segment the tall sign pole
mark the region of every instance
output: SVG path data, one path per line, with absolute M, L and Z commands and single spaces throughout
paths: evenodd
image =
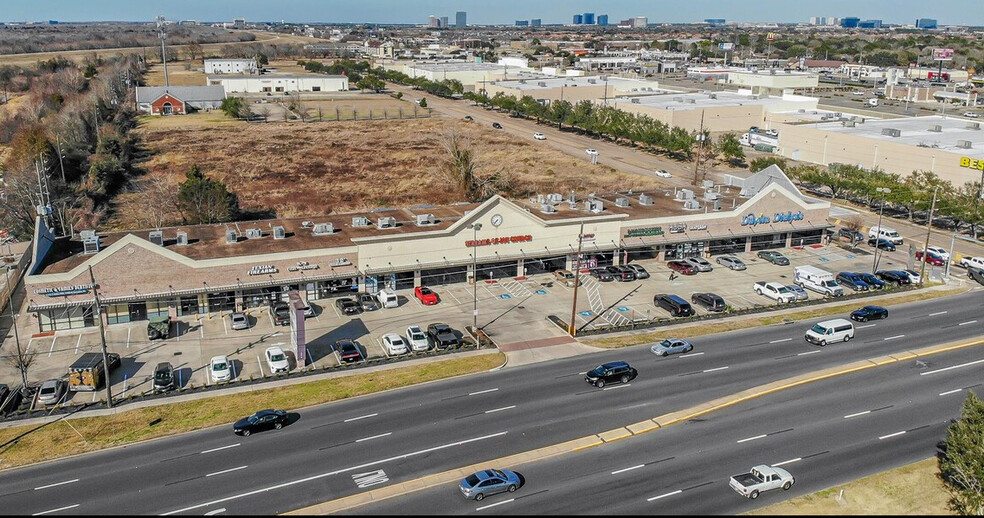
M 575 323 L 577 298 L 578 293 L 581 264 L 582 241 L 584 224 L 581 222 L 578 237 L 578 246 L 575 259 L 575 282 L 573 292 L 573 296 L 570 323 L 569 322 L 568 332 L 572 337 L 576 335 L 576 321 Z
M 922 263 L 920 269 L 920 284 L 925 284 L 925 268 L 929 253 L 928 249 L 930 240 L 933 217 L 939 186 L 937 185 L 934 190 L 927 227 L 927 233 L 923 252 Z M 952 252 L 952 245 L 951 247 L 951 254 Z
M 107 406 L 112 409 L 113 403 L 111 388 L 111 374 L 108 359 L 103 319 L 101 313 L 101 308 L 98 297 L 98 292 L 91 265 L 88 267 L 94 298 L 94 306 L 96 317 L 99 321 L 101 344 L 106 391 Z

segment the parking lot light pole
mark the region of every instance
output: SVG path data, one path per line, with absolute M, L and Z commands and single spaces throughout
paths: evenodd
M 875 247 L 873 260 L 872 275 L 877 270 L 877 266 L 879 251 L 880 250 L 878 233 L 875 237 Z M 883 210 L 885 202 L 885 197 L 882 196 L 879 213 L 878 226 L 879 230 L 881 227 Z M 891 189 L 887 187 L 877 187 L 876 192 L 887 194 L 891 194 Z
M 473 240 L 472 244 L 473 248 L 473 270 L 472 274 L 473 290 L 473 333 L 478 330 L 477 321 L 478 312 L 477 305 L 477 280 L 478 275 L 477 268 L 477 252 L 478 248 L 477 237 L 477 231 L 481 230 L 483 224 L 479 223 L 475 223 L 469 226 L 473 229 Z

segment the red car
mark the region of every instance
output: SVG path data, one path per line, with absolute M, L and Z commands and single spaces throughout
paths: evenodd
M 943 258 L 937 254 L 931 251 L 926 254 L 926 262 L 931 265 L 938 266 L 944 266 L 945 262 Z M 924 253 L 923 249 L 916 252 L 916 258 L 919 262 L 922 260 Z
M 677 260 L 667 261 L 667 266 L 671 269 L 679 272 L 684 275 L 695 275 L 697 272 L 697 270 L 687 262 Z
M 438 295 L 429 288 L 425 286 L 419 286 L 415 288 L 414 293 L 415 297 L 424 305 L 436 305 L 439 301 Z

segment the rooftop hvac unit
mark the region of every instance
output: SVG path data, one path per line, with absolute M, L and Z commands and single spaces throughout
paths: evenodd
M 313 225 L 313 234 L 317 236 L 325 235 L 329 235 L 334 233 L 334 228 L 332 223 L 319 223 Z
M 364 217 L 353 217 L 352 222 L 352 227 L 368 227 L 371 223 L 368 218 Z
M 549 202 L 556 203 L 563 201 L 563 197 L 564 196 L 559 193 L 552 193 L 547 195 L 547 199 Z
M 686 103 L 691 104 L 696 104 L 696 99 L 688 98 L 686 101 Z
M 542 194 L 537 194 L 536 199 L 536 203 L 540 203 L 541 204 L 546 203 L 546 197 Z
M 719 195 L 718 193 L 708 191 L 704 193 L 704 200 L 707 201 L 714 201 L 718 199 Z
M 184 246 L 188 245 L 188 234 L 185 232 L 177 232 L 176 237 L 176 241 L 178 246 Z
M 842 122 L 842 126 L 847 127 L 855 127 L 855 121 L 850 121 L 844 120 L 846 121 L 840 121 Z
M 576 201 L 576 195 L 574 190 L 570 190 L 570 192 L 568 198 L 568 202 L 571 203 L 575 203 Z
M 713 210 L 716 211 L 720 211 L 721 209 L 721 201 L 718 199 L 714 199 L 713 202 Z
M 524 79 L 520 79 L 519 82 L 521 84 L 526 84 L 526 80 Z
M 286 238 L 286 234 L 285 229 L 283 226 L 274 226 L 273 229 L 274 239 L 284 239 Z
M 226 243 L 228 244 L 232 244 L 238 242 L 238 238 L 235 230 L 227 230 L 226 233 Z
M 978 122 L 970 122 L 966 125 L 966 129 L 976 130 L 980 130 L 980 123 Z
M 435 218 L 433 214 L 423 214 L 416 216 L 416 222 L 417 226 L 427 226 L 436 224 Z
M 93 254 L 99 252 L 99 237 L 95 235 L 93 230 L 93 234 L 90 236 L 82 238 L 83 248 L 84 246 L 83 254 Z
M 842 117 L 842 113 L 840 112 L 836 112 L 832 115 L 836 118 L 840 118 Z
M 653 198 L 645 194 L 640 194 L 639 199 L 640 206 L 641 205 L 648 206 L 653 205 Z
M 676 199 L 682 201 L 695 199 L 694 192 L 689 189 L 680 189 L 676 194 Z
M 149 241 L 153 244 L 160 246 L 164 246 L 163 236 L 163 232 L 159 230 L 149 232 Z
M 546 82 L 542 81 L 541 81 L 536 84 L 540 87 L 545 87 L 547 86 Z
M 712 180 L 706 180 L 706 179 L 702 181 L 702 188 L 705 189 L 710 189 L 714 187 L 714 184 Z
M 620 197 L 616 199 L 615 205 L 618 207 L 628 207 L 630 206 L 629 199 L 625 197 Z
M 593 199 L 585 201 L 585 209 L 590 212 L 595 214 L 600 213 L 604 210 L 603 203 L 602 201 Z
M 630 91 L 634 92 L 640 90 L 637 88 L 632 88 Z
M 674 97 L 673 100 L 675 102 L 680 102 L 680 103 L 684 102 L 682 97 Z
M 246 239 L 256 239 L 262 237 L 262 230 L 258 228 L 250 228 L 246 230 Z
M 695 199 L 689 199 L 685 201 L 683 208 L 686 210 L 696 210 L 700 208 L 700 206 L 699 202 Z
M 901 133 L 902 132 L 898 129 L 892 128 L 883 128 L 881 132 L 882 135 L 884 135 L 892 137 L 900 137 Z
M 555 207 L 551 204 L 547 203 L 545 203 L 541 205 L 541 212 L 546 214 L 555 213 L 556 211 Z
M 648 91 L 654 91 L 653 88 L 649 87 L 646 87 L 645 90 Z
M 595 84 L 598 82 L 594 79 L 589 78 L 587 81 L 587 82 L 591 84 Z
M 631 101 L 631 103 L 636 104 L 640 104 L 640 99 L 636 98 L 632 98 Z
M 382 217 L 378 219 L 377 225 L 377 229 L 381 230 L 382 229 L 396 228 L 396 221 L 394 217 Z
M 956 144 L 956 147 L 962 149 L 971 149 L 972 145 L 971 141 L 967 140 L 958 140 Z
M 311 221 L 302 221 L 301 226 L 302 229 L 312 228 L 313 222 Z
M 96 232 L 93 230 L 82 230 L 81 232 L 80 230 L 80 235 L 81 239 L 85 240 L 86 239 L 90 239 L 96 236 Z
M 798 108 L 798 113 L 806 113 L 806 110 L 802 108 L 800 108 L 799 110 Z
M 933 125 L 929 127 L 929 131 L 938 133 L 942 132 L 942 125 Z
M 717 94 L 715 93 L 712 93 L 708 94 L 709 99 L 717 99 Z

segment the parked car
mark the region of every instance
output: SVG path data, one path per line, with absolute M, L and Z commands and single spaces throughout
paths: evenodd
M 666 263 L 668 268 L 672 270 L 677 271 L 684 275 L 694 275 L 697 273 L 697 269 L 689 263 L 681 260 L 671 260 Z
M 880 270 L 875 272 L 875 275 L 886 282 L 895 284 L 898 286 L 908 285 L 912 282 L 908 274 L 903 271 L 893 270 Z
M 791 284 L 786 286 L 793 295 L 795 296 L 794 300 L 808 300 L 809 297 L 808 294 L 804 288 L 796 284 Z
M 152 388 L 154 392 L 164 392 L 175 388 L 175 383 L 174 370 L 172 364 L 168 362 L 162 362 L 157 364 L 154 370 Z
M 587 372 L 585 376 L 585 381 L 599 388 L 603 387 L 609 383 L 627 383 L 637 377 L 638 372 L 626 362 L 620 361 L 616 361 L 603 364 Z
M 246 313 L 242 312 L 234 312 L 230 314 L 231 329 L 236 330 L 243 330 L 249 328 L 249 321 Z
M 239 420 L 234 423 L 234 433 L 238 435 L 248 436 L 255 432 L 270 429 L 281 429 L 284 425 L 288 423 L 288 414 L 283 410 L 265 409 Z
M 838 237 L 843 241 L 847 241 L 853 243 L 859 243 L 864 241 L 865 237 L 863 233 L 855 229 L 845 228 L 847 227 L 843 227 L 838 230 Z
M 217 383 L 218 382 L 230 381 L 232 378 L 231 364 L 226 356 L 221 355 L 219 356 L 212 357 L 209 363 L 209 370 L 212 381 Z
M 39 389 L 37 397 L 37 402 L 42 405 L 52 405 L 58 403 L 64 395 L 66 390 L 66 382 L 61 379 L 50 379 L 43 382 Z
M 719 312 L 724 310 L 726 306 L 724 299 L 717 294 L 706 292 L 699 293 L 693 293 L 691 299 L 692 302 L 703 307 L 708 311 Z
M 574 287 L 576 279 L 576 277 L 574 273 L 568 270 L 564 269 L 556 270 L 551 273 L 556 281 L 568 287 Z
M 364 311 L 377 311 L 380 307 L 378 300 L 374 295 L 367 293 L 360 293 L 358 296 L 358 300 L 360 305 Z
M 474 120 L 472 116 L 468 115 L 466 115 L 465 117 L 464 115 L 464 120 L 471 121 L 473 121 Z
M 855 291 L 868 291 L 869 285 L 865 283 L 858 273 L 852 272 L 839 272 L 834 279 L 841 285 L 850 288 Z
M 459 488 L 461 492 L 466 499 L 473 499 L 479 501 L 483 500 L 487 496 L 504 492 L 514 492 L 521 486 L 521 480 L 517 474 L 509 470 L 490 469 L 476 472 L 470 475 L 461 480 L 459 484 Z
M 635 279 L 635 275 L 633 270 L 629 268 L 620 266 L 610 265 L 605 268 L 612 276 L 615 279 L 621 282 L 634 281 Z
M 302 308 L 303 313 L 306 318 L 313 318 L 317 315 L 316 308 L 313 304 L 307 303 Z
M 439 298 L 436 292 L 425 286 L 417 286 L 414 290 L 414 295 L 423 305 L 434 305 L 439 302 Z
M 896 245 L 889 240 L 885 238 L 878 238 L 872 237 L 867 240 L 868 245 L 874 247 L 874 248 L 892 252 L 896 250 Z
M 974 112 L 968 111 L 963 113 L 963 116 L 971 118 L 979 118 L 979 114 L 978 114 Z
M 650 277 L 649 273 L 642 265 L 636 264 L 628 264 L 627 267 L 632 269 L 635 273 L 636 279 L 645 279 Z
M 290 325 L 290 309 L 288 303 L 283 301 L 274 301 L 269 308 L 270 313 L 275 325 Z
M 461 342 L 451 327 L 443 323 L 431 323 L 427 329 L 427 335 L 437 349 L 447 349 L 460 347 Z
M 865 322 L 869 320 L 880 319 L 884 319 L 888 318 L 888 310 L 884 307 L 872 305 L 868 305 L 853 311 L 850 315 L 850 319 L 861 322 Z
M 346 315 L 351 315 L 361 313 L 362 307 L 354 299 L 347 297 L 336 299 L 335 304 L 339 311 Z
M 684 339 L 678 338 L 667 338 L 651 346 L 651 351 L 656 355 L 665 357 L 670 354 L 690 352 L 693 348 L 693 344 Z
M 533 136 L 534 139 L 539 140 L 546 140 L 546 136 L 542 133 L 534 133 Z
M 665 170 L 660 169 L 655 171 L 655 175 L 659 177 L 668 178 L 673 177 L 670 173 Z
M 865 283 L 869 285 L 870 289 L 878 290 L 883 289 L 887 284 L 875 275 L 870 273 L 862 272 L 857 273 Z
M 950 254 L 945 248 L 936 246 L 930 246 L 925 249 L 936 254 L 942 258 L 945 262 L 949 262 L 950 258 Z
M 757 257 L 765 260 L 775 265 L 785 266 L 790 264 L 789 260 L 784 255 L 779 252 L 772 250 L 762 250 L 757 253 Z
M 501 124 L 497 122 L 493 122 L 492 125 L 493 128 L 498 129 L 502 129 L 502 128 Z
M 406 338 L 413 351 L 427 351 L 430 347 L 427 336 L 419 326 L 414 325 L 407 327 L 406 334 Z
M 980 284 L 984 285 L 984 270 L 979 268 L 970 267 L 968 270 L 968 277 Z
M 363 360 L 364 359 L 361 351 L 358 345 L 353 340 L 347 339 L 336 340 L 334 348 L 339 354 L 340 361 L 347 363 Z
M 265 351 L 265 355 L 266 361 L 272 374 L 289 371 L 289 362 L 284 351 L 278 346 L 270 346 Z
M 735 271 L 741 271 L 746 269 L 746 265 L 738 258 L 734 256 L 727 255 L 725 256 L 720 256 L 716 258 L 716 262 L 721 265 Z
M 602 282 L 608 282 L 614 280 L 614 276 L 610 273 L 603 267 L 598 267 L 590 269 L 590 275 L 598 280 Z
M 945 262 L 943 258 L 937 254 L 923 250 L 917 251 L 915 256 L 917 261 L 922 261 L 925 254 L 926 258 L 926 263 L 931 265 L 938 266 L 944 266 Z
M 713 270 L 713 267 L 711 263 L 705 259 L 700 257 L 690 257 L 683 260 L 695 268 L 699 272 L 708 272 Z
M 388 354 L 393 355 L 405 354 L 405 353 L 409 352 L 409 346 L 402 336 L 396 333 L 388 333 L 382 336 L 382 340 L 383 346 Z
M 595 149 L 586 149 L 586 154 L 591 155 L 591 156 L 598 155 L 598 151 Z
M 656 294 L 653 301 L 654 305 L 667 311 L 674 317 L 684 317 L 691 316 L 695 314 L 693 307 L 687 302 L 679 296 L 672 294 Z
M 907 276 L 909 280 L 909 284 L 917 284 L 921 282 L 921 277 L 920 273 L 914 270 L 910 269 L 906 269 L 901 271 Z

